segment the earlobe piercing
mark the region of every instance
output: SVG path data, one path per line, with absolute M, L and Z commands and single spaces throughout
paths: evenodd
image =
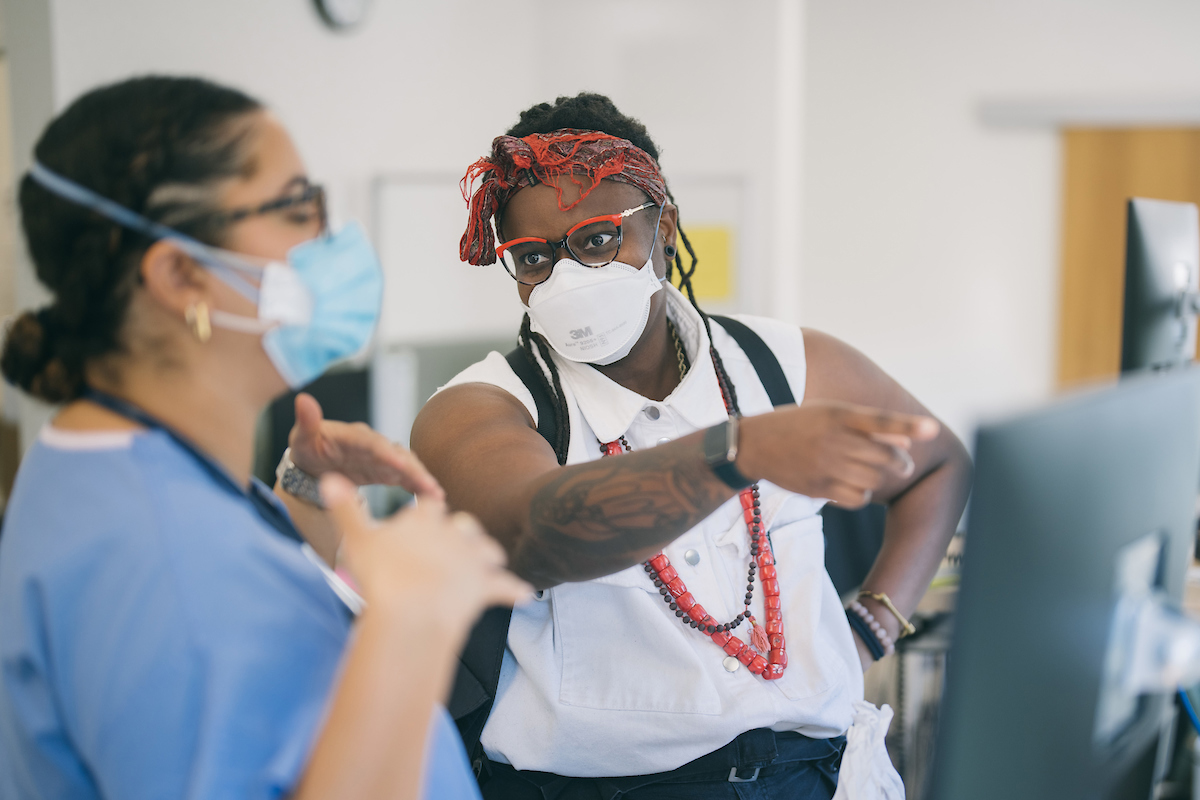
M 669 260 L 676 258 L 677 251 L 675 247 L 671 245 L 666 245 L 664 248 L 664 253 L 665 257 Z
M 203 301 L 188 306 L 185 312 L 185 320 L 197 340 L 203 344 L 210 340 L 212 332 L 208 306 Z

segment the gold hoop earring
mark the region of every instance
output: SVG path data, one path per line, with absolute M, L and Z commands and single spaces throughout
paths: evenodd
M 212 332 L 208 306 L 203 301 L 188 306 L 185 312 L 185 320 L 197 340 L 201 343 L 206 343 L 210 340 Z

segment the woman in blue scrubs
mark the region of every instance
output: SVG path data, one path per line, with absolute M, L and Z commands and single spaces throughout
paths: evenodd
M 457 650 L 481 608 L 521 600 L 528 588 L 503 570 L 503 554 L 472 519 L 445 513 L 440 489 L 415 458 L 363 428 L 322 421 L 311 397 L 298 401 L 299 426 L 277 496 L 250 475 L 255 420 L 267 402 L 365 344 L 379 315 L 380 268 L 358 227 L 325 232 L 323 194 L 311 184 L 289 135 L 268 111 L 242 93 L 195 79 L 146 77 L 104 87 L 82 96 L 48 126 L 35 148 L 35 166 L 19 186 L 23 228 L 39 278 L 54 295 L 51 305 L 18 318 L 6 333 L 1 364 L 5 378 L 41 400 L 64 404 L 22 463 L 0 540 L 0 798 L 478 797 L 457 736 L 439 702 L 447 692 Z M 365 517 L 351 482 L 339 470 L 359 482 L 401 482 L 422 497 L 421 506 L 377 525 Z M 341 557 L 359 597 L 324 562 L 333 560 L 329 530 L 342 533 Z M 293 518 L 314 545 L 305 549 Z M 313 477 L 326 472 L 319 496 Z M 366 602 L 356 622 L 350 607 Z

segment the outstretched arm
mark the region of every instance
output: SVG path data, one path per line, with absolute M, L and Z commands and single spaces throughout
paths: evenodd
M 451 506 L 473 512 L 507 550 L 513 571 L 540 588 L 606 575 L 639 562 L 703 520 L 735 492 L 714 475 L 704 459 L 701 431 L 651 449 L 561 468 L 522 404 L 502 389 L 483 384 L 464 384 L 435 395 L 419 414 L 412 435 L 413 450 L 441 481 Z M 913 437 L 930 436 L 937 426 L 927 418 L 854 407 L 843 403 L 815 403 L 810 406 L 791 407 L 742 421 L 738 466 L 751 479 L 765 478 L 795 491 L 861 504 L 866 493 L 882 484 L 884 474 L 903 471 L 907 463 L 895 446 L 876 441 L 877 432 Z

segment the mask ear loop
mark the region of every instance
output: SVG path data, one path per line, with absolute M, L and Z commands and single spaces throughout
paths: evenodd
M 649 266 L 653 271 L 653 254 L 658 242 L 657 236 L 661 223 L 661 218 L 665 209 L 665 202 L 659 206 L 660 209 L 652 239 L 652 245 L 649 260 Z M 661 283 L 669 280 L 665 271 L 663 278 L 654 277 Z
M 279 321 L 266 321 L 251 317 L 234 314 L 217 309 L 212 309 L 209 313 L 210 319 L 213 326 L 236 332 L 261 335 L 281 325 Z
M 228 255 L 218 253 L 202 243 L 188 238 L 170 238 L 184 252 L 252 303 L 258 304 L 260 295 L 259 288 L 242 276 L 247 273 L 262 275 L 265 268 L 247 263 L 240 263 Z

